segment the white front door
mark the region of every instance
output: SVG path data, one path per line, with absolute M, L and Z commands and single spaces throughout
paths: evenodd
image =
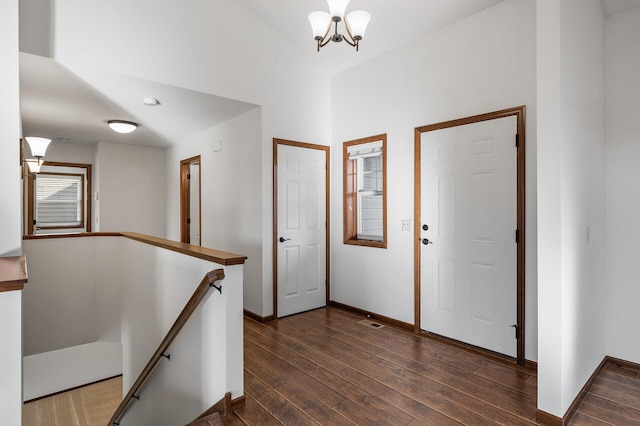
M 420 329 L 507 355 L 516 357 L 517 341 L 513 325 L 517 323 L 517 248 L 516 241 L 517 183 L 516 117 L 502 118 L 422 133 L 420 150 L 421 188 L 421 210 L 420 237 L 424 239 L 420 245 Z
M 326 305 L 327 260 L 326 229 L 326 150 L 281 144 L 277 144 L 277 237 L 277 316 L 280 317 L 321 307 Z

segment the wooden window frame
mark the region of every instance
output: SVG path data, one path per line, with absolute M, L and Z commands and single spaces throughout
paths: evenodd
M 343 144 L 343 242 L 344 244 L 387 249 L 387 133 L 368 137 L 345 142 Z M 370 240 L 358 238 L 358 216 L 357 171 L 357 159 L 350 160 L 348 152 L 349 147 L 356 145 L 369 143 L 377 141 L 382 141 L 382 168 L 383 190 L 382 196 L 383 210 L 383 228 L 382 241 Z
M 27 189 L 26 193 L 27 199 L 27 220 L 25 224 L 24 235 L 38 235 L 34 233 L 35 209 L 35 181 L 34 176 L 38 174 L 74 176 L 82 175 L 86 179 L 81 179 L 82 185 L 81 220 L 80 225 L 68 226 L 40 226 L 40 229 L 45 230 L 76 229 L 82 229 L 82 232 L 91 232 L 92 216 L 92 165 L 75 163 L 54 162 L 44 161 L 41 167 L 65 167 L 70 168 L 85 169 L 85 173 L 42 172 L 36 173 L 32 173 L 26 166 L 27 176 Z M 73 234 L 77 232 L 67 232 Z

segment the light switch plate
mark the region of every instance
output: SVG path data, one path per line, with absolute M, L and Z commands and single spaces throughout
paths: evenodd
M 412 220 L 402 220 L 402 231 L 411 231 L 412 229 Z

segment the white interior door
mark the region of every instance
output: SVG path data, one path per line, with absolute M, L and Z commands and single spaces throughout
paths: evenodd
M 514 116 L 422 133 L 421 138 L 421 238 L 430 240 L 428 244 L 420 244 L 421 329 L 511 356 L 516 356 L 517 346 L 515 331 L 512 327 L 517 321 L 517 249 L 515 235 L 517 224 L 517 155 L 515 142 L 516 118 Z
M 326 305 L 326 157 L 325 151 L 281 144 L 277 144 L 277 151 L 277 267 L 277 315 L 280 317 L 321 307 Z

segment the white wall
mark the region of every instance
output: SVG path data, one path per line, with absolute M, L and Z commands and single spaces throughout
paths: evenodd
M 197 155 L 201 155 L 201 231 L 203 246 L 246 255 L 248 259 L 245 264 L 244 277 L 245 308 L 256 313 L 262 313 L 262 270 L 263 266 L 262 249 L 262 224 L 261 219 L 263 198 L 268 198 L 269 194 L 263 193 L 261 183 L 261 161 L 263 153 L 261 138 L 261 108 L 257 108 L 176 144 L 167 149 L 167 235 L 169 239 L 180 241 L 180 161 Z M 222 142 L 222 150 L 214 153 L 214 145 Z
M 98 193 L 98 200 L 94 202 L 97 224 L 96 229 L 102 232 L 117 231 L 132 231 L 164 238 L 166 230 L 166 198 L 165 194 L 166 170 L 166 149 L 160 148 L 137 146 L 100 142 L 97 149 L 97 180 L 94 191 Z
M 77 387 L 122 374 L 122 344 L 113 342 L 94 342 L 75 346 L 31 355 L 23 357 L 23 401 L 28 401 Z
M 605 355 L 605 312 L 604 189 L 604 12 L 600 1 L 571 0 L 563 2 L 539 1 L 537 9 L 538 25 L 538 191 L 539 349 L 538 372 L 538 409 L 561 418 Z
M 0 256 L 20 255 L 21 235 L 20 198 L 21 172 L 19 142 L 21 135 L 20 128 L 18 54 L 18 0 L 3 1 L 0 10 L 0 50 L 2 57 L 0 64 L 0 117 L 0 144 L 2 152 L 0 159 L 0 179 L 3 183 L 0 187 L 0 195 L 3 201 L 0 207 Z
M 122 307 L 123 381 L 124 393 L 128 391 L 206 273 L 222 267 L 225 272 L 221 294 L 211 289 L 196 312 L 178 336 L 168 352 L 171 356 L 170 361 L 162 360 L 140 393 L 140 401 L 134 400 L 120 423 L 122 425 L 175 425 L 188 423 L 224 396 L 225 392 L 231 392 L 234 399 L 244 394 L 242 355 L 243 336 L 242 307 L 242 265 L 227 267 L 196 258 L 125 239 L 122 246 L 123 254 L 123 303 Z
M 2 379 L 0 383 L 0 413 L 2 413 L 3 423 L 9 426 L 20 426 L 22 409 L 22 360 L 21 351 L 22 337 L 21 328 L 22 322 L 21 291 L 0 292 L 0 337 L 3 343 L 3 350 L 0 354 L 0 372 Z
M 20 132 L 18 53 L 18 0 L 0 1 L 0 50 L 1 54 L 0 67 L 0 139 L 0 182 L 0 195 L 3 201 L 0 206 L 0 257 L 21 254 L 20 171 L 19 144 Z M 21 291 L 0 293 L 0 340 L 5 348 L 0 354 L 0 412 L 5 423 L 9 426 L 19 426 L 21 422 L 21 370 L 22 366 L 21 347 L 21 318 L 22 314 Z
M 24 299 L 24 355 L 30 355 L 96 341 L 96 319 L 94 313 L 96 309 L 95 238 L 58 239 L 24 240 L 23 249 L 29 263 L 29 282 L 23 291 Z M 51 254 L 64 252 L 63 256 Z
M 21 52 L 26 52 L 42 56 L 51 56 L 53 47 L 52 32 L 53 23 L 52 14 L 53 7 L 52 6 L 53 0 L 19 0 L 20 18 L 20 35 L 19 46 Z
M 413 171 L 414 127 L 521 105 L 527 105 L 527 211 L 526 283 L 527 287 L 526 358 L 535 361 L 537 352 L 536 313 L 536 162 L 535 33 L 535 4 L 525 0 L 510 0 L 461 21 L 395 51 L 334 77 L 332 89 L 333 150 L 332 161 L 332 280 L 331 295 L 333 300 L 413 324 L 414 283 L 413 232 L 402 232 L 402 219 L 413 219 L 414 176 Z M 342 245 L 342 142 L 387 132 L 388 226 L 388 249 Z M 353 267 L 366 264 L 368 268 Z
M 635 337 L 640 319 L 640 312 L 636 303 L 640 298 L 640 288 L 637 284 L 637 278 L 640 274 L 640 251 L 637 244 L 640 239 L 640 195 L 637 184 L 640 180 L 640 168 L 637 163 L 640 156 L 640 144 L 637 137 L 640 132 L 640 53 L 637 42 L 640 38 L 640 7 L 629 12 L 612 16 L 606 20 L 606 85 L 607 93 L 606 136 L 607 140 L 606 155 L 607 183 L 606 188 L 607 228 L 606 248 L 607 270 L 607 354 L 640 364 L 640 341 Z
M 264 195 L 256 220 L 261 220 L 262 269 L 260 286 L 250 289 L 247 298 L 255 301 L 256 314 L 266 316 L 272 314 L 272 182 L 272 141 L 274 137 L 328 145 L 330 140 L 329 77 L 311 60 L 316 53 L 314 49 L 302 50 L 260 20 L 239 2 L 214 2 L 199 0 L 191 2 L 187 8 L 178 0 L 145 0 L 133 2 L 125 0 L 100 0 L 89 3 L 82 0 L 55 2 L 54 49 L 56 59 L 69 66 L 91 67 L 253 103 L 262 107 L 260 179 L 256 182 Z M 105 179 L 100 169 L 100 181 Z

